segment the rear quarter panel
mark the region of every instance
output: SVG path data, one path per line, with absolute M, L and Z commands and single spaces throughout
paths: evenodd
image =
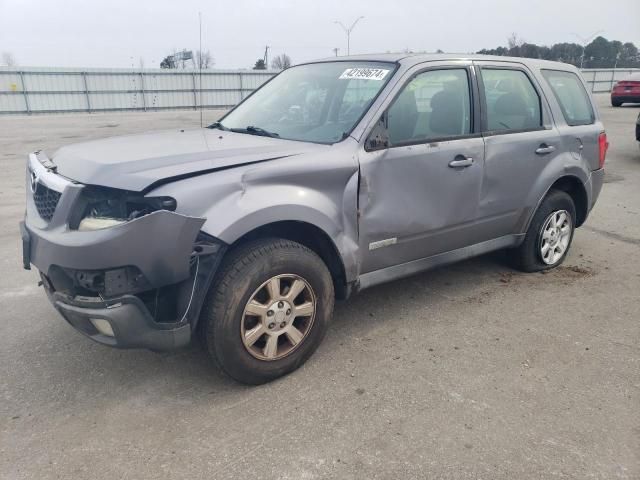
M 532 69 L 550 105 L 554 122 L 562 138 L 564 151 L 575 151 L 580 154 L 584 163 L 584 168 L 588 171 L 599 169 L 599 156 L 598 135 L 605 130 L 596 104 L 590 91 L 579 70 L 571 65 L 559 64 Z M 570 126 L 565 119 L 556 96 L 541 72 L 542 69 L 566 71 L 577 75 L 590 101 L 594 114 L 594 124 Z

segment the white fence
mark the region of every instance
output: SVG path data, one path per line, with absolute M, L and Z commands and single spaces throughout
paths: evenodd
M 88 69 L 46 68 L 18 68 L 0 67 L 0 114 L 18 114 L 138 110 L 143 111 L 177 109 L 196 109 L 201 103 L 204 108 L 228 108 L 236 104 L 274 75 L 275 71 L 231 70 L 204 70 L 201 77 L 197 71 L 187 70 L 142 69 Z M 584 69 L 583 75 L 592 92 L 609 92 L 615 82 L 640 69 Z
M 0 67 L 0 114 L 18 114 L 139 110 L 196 109 L 201 103 L 204 108 L 228 108 L 236 104 L 276 73 L 272 71 L 234 70 L 203 70 L 201 76 L 198 71 L 154 69 L 108 69 L 16 68 Z
M 620 68 L 614 69 L 583 69 L 582 74 L 592 93 L 597 93 L 610 92 L 617 81 L 625 79 L 632 73 L 640 73 L 640 68 Z

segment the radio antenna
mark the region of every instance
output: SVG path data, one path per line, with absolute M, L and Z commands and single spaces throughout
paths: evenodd
M 199 51 L 197 57 L 199 69 L 199 95 L 198 95 L 200 115 L 200 127 L 203 128 L 203 114 L 202 91 L 202 65 L 203 61 L 202 42 L 202 14 L 203 13 L 199 12 Z

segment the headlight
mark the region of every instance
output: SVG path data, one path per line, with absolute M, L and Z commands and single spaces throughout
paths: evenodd
M 84 217 L 80 222 L 78 228 L 79 231 L 89 231 L 102 229 L 107 228 L 126 223 L 126 220 L 112 218 L 96 217 Z
M 176 200 L 170 197 L 148 197 L 139 193 L 104 187 L 87 186 L 84 190 L 74 215 L 70 222 L 70 227 L 82 231 L 88 231 L 108 228 L 119 225 L 159 210 L 175 211 L 177 207 Z

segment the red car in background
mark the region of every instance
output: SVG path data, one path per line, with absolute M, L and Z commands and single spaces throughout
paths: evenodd
M 624 103 L 640 103 L 640 73 L 634 73 L 627 78 L 616 83 L 611 92 L 611 102 L 612 106 L 617 107 L 621 106 Z

